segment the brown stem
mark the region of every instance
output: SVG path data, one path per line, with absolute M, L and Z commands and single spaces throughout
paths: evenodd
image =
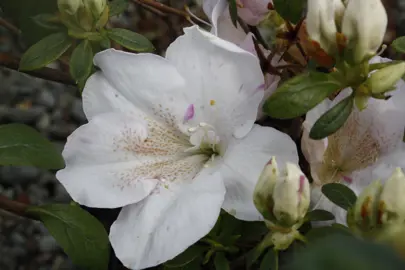
M 2 26 L 15 34 L 18 35 L 20 34 L 20 30 L 15 26 L 9 22 L 4 19 L 5 18 L 0 17 L 0 26 Z
M 4 66 L 4 67 L 25 73 L 32 76 L 51 81 L 62 83 L 66 85 L 71 85 L 76 86 L 76 84 L 69 74 L 62 72 L 58 70 L 46 67 L 35 70 L 29 71 L 19 71 L 19 58 L 13 57 L 8 54 L 4 53 L 0 53 L 0 66 Z
M 37 219 L 36 218 L 26 213 L 26 211 L 29 206 L 29 205 L 19 202 L 12 200 L 2 195 L 0 195 L 0 209 L 5 210 L 12 213 L 22 217 L 33 219 Z
M 165 13 L 170 13 L 178 16 L 183 17 L 188 21 L 191 22 L 191 20 L 189 14 L 185 11 L 170 7 L 159 2 L 152 0 L 131 0 L 135 3 L 142 5 L 142 4 L 145 5 L 152 7 Z
M 251 32 L 252 32 L 257 39 L 260 44 L 267 50 L 270 50 L 270 47 L 265 40 L 256 26 L 251 26 L 249 25 L 248 27 L 250 31 Z

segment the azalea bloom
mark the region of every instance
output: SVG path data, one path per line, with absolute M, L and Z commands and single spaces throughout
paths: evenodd
M 220 39 L 194 26 L 184 29 L 185 33 L 167 48 L 166 58 L 151 54 L 133 54 L 110 49 L 97 54 L 93 62 L 101 69 L 89 78 L 83 92 L 83 105 L 89 123 L 79 128 L 69 137 L 63 153 L 66 163 L 66 168 L 58 172 L 57 176 L 74 200 L 89 207 L 110 208 L 123 207 L 110 232 L 110 240 L 117 256 L 130 269 L 141 269 L 157 265 L 175 257 L 208 233 L 215 224 L 222 207 L 237 218 L 245 220 L 261 220 L 262 216 L 253 205 L 253 190 L 263 167 L 274 154 L 282 164 L 286 161 L 298 162 L 296 148 L 289 136 L 271 128 L 254 125 L 259 104 L 263 96 L 263 78 L 257 58 L 233 44 Z
M 339 223 L 345 223 L 346 212 L 334 205 L 325 197 L 321 196 L 320 188 L 323 184 L 337 182 L 345 184 L 358 194 L 375 179 L 387 179 L 396 167 L 405 168 L 405 152 L 403 140 L 405 124 L 405 109 L 403 105 L 405 101 L 405 83 L 401 80 L 397 85 L 397 90 L 391 92 L 392 98 L 387 101 L 374 99 L 369 99 L 367 108 L 361 111 L 355 108 L 344 125 L 337 132 L 322 140 L 313 140 L 309 138 L 309 132 L 316 120 L 325 112 L 351 93 L 351 89 L 346 89 L 337 96 L 334 101 L 326 100 L 308 113 L 304 125 L 304 131 L 302 139 L 302 150 L 311 167 L 311 174 L 314 181 L 312 198 L 315 207 L 334 212 Z M 375 57 L 372 62 L 386 62 L 387 60 Z
M 236 28 L 231 19 L 228 7 L 228 0 L 203 0 L 203 7 L 204 11 L 212 23 L 211 33 L 221 38 L 231 42 L 237 45 L 243 49 L 257 56 L 257 53 L 253 41 L 254 35 L 251 33 L 245 33 L 238 23 Z M 243 0 L 239 1 L 239 6 L 245 8 L 238 8 L 238 15 L 248 23 L 254 25 L 261 21 L 269 11 L 269 9 L 272 5 L 272 1 L 264 0 Z M 260 108 L 258 112 L 257 119 L 259 119 L 264 116 L 264 114 L 261 109 L 264 103 L 277 88 L 280 80 L 279 76 L 267 73 L 264 75 L 265 83 L 264 87 L 265 89 L 263 99 L 259 106 Z M 272 60 L 271 64 L 274 66 L 286 64 L 283 60 L 280 60 L 280 56 L 276 55 Z M 257 21 L 256 23 L 250 23 L 243 14 L 248 14 L 253 12 Z M 265 57 L 269 56 L 271 52 L 265 49 L 261 46 L 259 46 L 262 52 Z

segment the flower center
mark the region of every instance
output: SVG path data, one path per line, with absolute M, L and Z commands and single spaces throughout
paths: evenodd
M 190 143 L 195 146 L 190 148 L 186 149 L 186 152 L 191 152 L 194 154 L 202 154 L 207 156 L 210 158 L 209 163 L 213 162 L 216 156 L 221 156 L 220 145 L 221 140 L 216 130 L 213 126 L 203 122 L 201 122 L 198 126 L 189 128 L 188 131 L 191 134 L 190 139 Z

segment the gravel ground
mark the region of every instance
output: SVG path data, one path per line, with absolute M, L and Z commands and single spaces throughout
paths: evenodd
M 71 132 L 86 121 L 82 108 L 81 101 L 76 93 L 77 89 L 56 83 L 52 83 L 16 72 L 0 68 L 0 124 L 15 123 L 24 123 L 34 127 L 50 139 L 62 151 L 66 138 Z M 0 270 L 57 269 L 75 269 L 41 223 L 22 219 L 14 216 L 0 214 Z M 34 204 L 55 203 L 66 203 L 70 202 L 70 197 L 56 179 L 53 172 L 30 167 L 19 167 L 5 166 L 0 168 L 0 193 L 14 199 Z

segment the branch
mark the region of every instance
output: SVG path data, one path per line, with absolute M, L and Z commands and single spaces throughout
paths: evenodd
M 20 30 L 15 26 L 9 22 L 4 19 L 5 18 L 0 17 L 0 26 L 2 26 L 15 34 L 18 35 L 20 34 Z
M 23 217 L 36 220 L 36 218 L 26 213 L 26 211 L 29 206 L 29 205 L 19 202 L 12 200 L 2 195 L 0 195 L 0 209 L 2 209 L 17 215 Z
M 188 21 L 192 23 L 191 19 L 188 13 L 185 11 L 173 8 L 169 6 L 163 4 L 154 0 L 131 0 L 135 3 L 141 5 L 146 5 L 152 7 L 165 13 L 170 13 L 184 18 Z
M 58 70 L 46 67 L 35 70 L 29 71 L 19 71 L 19 59 L 11 56 L 5 53 L 0 53 L 0 66 L 3 66 L 7 68 L 22 72 L 35 77 L 51 81 L 62 83 L 62 84 L 76 86 L 76 84 L 69 74 L 62 72 Z

